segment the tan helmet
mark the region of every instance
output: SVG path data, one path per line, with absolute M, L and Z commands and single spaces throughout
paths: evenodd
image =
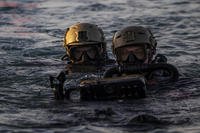
M 68 46 L 75 45 L 86 45 L 90 44 L 105 43 L 104 33 L 103 33 L 102 29 L 101 29 L 96 25 L 88 23 L 78 23 L 69 27 L 66 32 L 64 39 L 64 47 L 67 48 Z
M 129 26 L 115 33 L 113 37 L 112 46 L 113 53 L 116 54 L 115 51 L 118 48 L 130 45 L 134 45 L 147 44 L 147 48 L 150 48 L 152 50 L 152 54 L 155 54 L 157 43 L 154 36 L 153 35 L 149 29 L 139 26 Z
M 70 47 L 73 46 L 77 46 L 75 47 L 81 46 L 85 46 L 89 45 L 90 46 L 92 45 L 96 47 L 97 46 L 101 47 L 100 51 L 99 52 L 98 61 L 96 58 L 95 61 L 98 62 L 102 61 L 107 57 L 106 50 L 106 43 L 104 35 L 103 30 L 96 25 L 88 23 L 77 23 L 69 27 L 66 31 L 64 38 L 64 42 L 63 46 L 64 46 L 66 50 L 66 54 L 62 59 L 62 60 L 66 57 L 70 57 L 68 58 L 72 63 L 76 63 L 80 61 L 78 61 L 74 60 L 72 54 L 71 56 Z

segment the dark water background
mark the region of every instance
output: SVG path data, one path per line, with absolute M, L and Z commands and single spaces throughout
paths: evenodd
M 1 0 L 0 3 L 0 132 L 20 132 L 44 132 L 48 133 L 57 132 L 70 132 L 77 133 L 81 132 L 88 133 L 116 133 L 129 132 L 176 133 L 182 132 L 189 133 L 196 133 L 200 132 L 200 54 L 200 0 L 194 0 L 117 0 L 33 0 Z M 151 28 L 157 39 L 158 43 L 158 53 L 165 54 L 168 58 L 169 62 L 177 66 L 181 74 L 181 79 L 178 83 L 169 85 L 165 87 L 153 88 L 145 99 L 141 100 L 123 101 L 93 102 L 89 102 L 71 103 L 67 101 L 61 102 L 56 102 L 53 98 L 52 92 L 48 84 L 48 75 L 57 73 L 64 68 L 65 64 L 59 60 L 64 53 L 62 46 L 62 39 L 66 28 L 77 22 L 89 22 L 97 24 L 104 30 L 108 44 L 108 51 L 111 58 L 112 56 L 110 47 L 112 36 L 115 31 L 131 25 L 139 25 Z M 157 117 L 158 121 L 149 121 L 142 123 L 134 118 L 141 114 L 145 114 Z M 99 114 L 97 112 L 109 112 Z

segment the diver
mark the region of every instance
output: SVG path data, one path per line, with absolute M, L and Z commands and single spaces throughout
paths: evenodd
M 98 69 L 105 65 L 114 63 L 115 61 L 108 58 L 106 50 L 106 43 L 104 34 L 102 29 L 100 28 L 96 25 L 88 23 L 78 23 L 69 27 L 66 31 L 64 39 L 64 43 L 63 45 L 66 50 L 66 54 L 62 57 L 62 60 L 67 60 L 68 68 L 69 71 L 70 69 L 73 73 L 73 70 L 76 71 L 75 69 L 76 67 L 81 68 L 77 70 L 79 71 L 85 67 L 87 70 L 85 71 L 91 71 L 89 70 L 92 66 Z
M 115 67 L 108 70 L 104 75 L 104 77 L 122 76 L 123 75 L 138 74 L 143 75 L 147 79 L 147 83 L 151 84 L 154 83 L 165 81 L 176 81 L 178 78 L 178 72 L 176 68 L 170 64 L 167 63 L 167 58 L 163 55 L 158 53 L 155 57 L 156 52 L 157 42 L 151 31 L 147 28 L 146 28 L 139 26 L 129 26 L 115 33 L 113 37 L 112 46 L 112 50 L 117 62 L 119 66 L 119 69 Z
M 106 43 L 104 35 L 103 30 L 96 25 L 88 23 L 77 23 L 67 28 L 64 38 L 64 43 L 63 45 L 66 50 L 66 54 L 61 58 L 63 61 L 67 61 L 67 63 L 66 68 L 57 75 L 56 78 L 51 76 L 50 79 L 51 87 L 55 89 L 54 81 L 52 80 L 57 79 L 59 83 L 56 87 L 61 89 L 59 90 L 54 90 L 54 92 L 56 99 L 62 99 L 63 97 L 63 87 L 64 83 L 66 80 L 66 75 L 70 76 L 68 75 L 78 72 L 73 79 L 78 79 L 80 75 L 78 73 L 86 73 L 90 72 L 99 73 L 104 70 L 106 65 L 115 63 L 115 61 L 108 58 L 106 51 Z

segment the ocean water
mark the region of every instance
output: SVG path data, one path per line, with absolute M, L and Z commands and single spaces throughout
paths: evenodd
M 12 132 L 17 133 L 44 133 L 62 132 L 85 133 L 127 133 L 138 132 L 161 133 L 196 133 L 200 132 L 200 32 L 200 0 L 166 0 L 164 1 L 156 0 L 74 0 L 1 0 L 0 3 L 0 109 L 0 133 L 8 133 Z M 137 25 L 149 27 L 155 35 L 158 42 L 157 53 L 165 54 L 168 58 L 168 62 L 176 66 L 179 70 L 181 79 L 175 84 L 171 84 L 157 88 L 151 88 L 147 98 L 134 100 L 122 101 L 103 101 L 73 103 L 68 101 L 59 102 L 54 100 L 52 91 L 49 86 L 48 77 L 51 74 L 58 74 L 67 64 L 59 59 L 66 52 L 62 46 L 62 41 L 66 28 L 77 22 L 87 22 L 96 24 L 105 31 L 109 56 L 113 58 L 111 50 L 111 41 L 114 32 L 130 25 Z

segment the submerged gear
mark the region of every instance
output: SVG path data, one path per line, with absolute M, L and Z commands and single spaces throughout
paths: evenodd
M 79 101 L 80 100 L 107 100 L 131 98 L 145 98 L 146 96 L 146 85 L 144 77 L 132 75 L 133 76 L 119 77 L 113 78 L 99 79 L 93 80 L 95 79 L 88 80 L 84 80 L 77 86 L 71 86 L 67 88 L 63 88 L 63 83 L 54 83 L 54 82 L 53 78 L 51 82 L 52 84 L 52 88 L 55 88 L 54 93 L 56 99 L 58 100 L 66 98 L 66 99 Z
M 175 82 L 177 81 L 179 77 L 179 73 L 177 69 L 177 68 L 170 64 L 164 63 L 158 63 L 156 64 L 146 64 L 130 66 L 120 66 L 114 67 L 109 69 L 105 72 L 103 77 L 106 78 L 116 76 L 120 76 L 124 74 L 130 75 L 135 74 L 143 74 L 147 80 L 155 80 L 159 83 L 164 82 Z M 165 77 L 162 79 L 160 78 L 159 80 L 154 77 L 157 75 L 159 75 L 159 77 Z
M 77 24 L 70 26 L 67 30 L 64 39 L 64 46 L 66 49 L 66 53 L 69 58 L 70 58 L 71 62 L 76 63 L 78 58 L 80 59 L 83 53 L 82 53 L 83 51 L 79 53 L 76 51 L 79 48 L 77 47 L 91 47 L 91 49 L 85 50 L 85 53 L 87 53 L 87 56 L 91 58 L 88 59 L 96 59 L 97 61 L 97 56 L 99 61 L 105 59 L 106 57 L 106 46 L 104 34 L 102 30 L 97 25 L 86 23 L 77 23 Z M 93 49 L 93 46 L 97 47 L 100 49 Z M 75 51 L 73 51 L 75 47 L 76 47 L 76 49 Z M 97 55 L 98 53 L 98 57 Z M 97 50 L 99 51 L 96 51 Z
M 131 46 L 138 47 L 145 51 L 145 53 L 144 51 L 146 58 L 148 55 L 148 59 L 151 60 L 156 51 L 157 42 L 156 42 L 155 38 L 149 29 L 139 26 L 130 26 L 125 28 L 120 31 L 116 32 L 113 37 L 112 46 L 113 53 L 116 55 L 118 63 L 119 62 L 123 61 L 120 59 L 122 58 L 118 58 L 120 53 L 118 53 L 118 49 L 122 49 L 127 47 L 127 48 Z M 137 58 L 137 51 L 134 51 L 136 56 Z
M 138 98 L 144 98 L 146 95 L 146 85 L 148 85 L 149 81 L 154 81 L 158 83 L 163 83 L 174 82 L 178 80 L 179 76 L 178 70 L 172 65 L 170 64 L 163 63 L 160 63 L 156 64 L 136 65 L 131 67 L 129 66 L 119 66 L 113 67 L 107 70 L 104 74 L 103 79 L 96 78 L 83 80 L 76 86 L 71 86 L 64 84 L 64 80 L 66 79 L 65 74 L 61 73 L 57 78 L 50 78 L 51 83 L 51 87 L 54 88 L 54 94 L 56 99 L 64 99 L 64 98 L 73 100 L 77 100 L 77 98 L 80 100 L 102 100 L 115 99 Z M 124 74 L 129 74 L 125 76 L 124 75 Z M 156 77 L 159 76 L 158 78 Z
M 66 96 L 66 98 L 70 98 L 69 96 L 71 92 L 72 92 L 75 90 L 79 90 L 81 95 L 81 100 L 109 100 L 127 98 L 145 98 L 146 96 L 146 86 L 145 82 L 144 77 L 138 76 L 127 76 L 125 77 L 119 77 L 102 79 L 94 80 L 86 80 L 82 82 L 78 88 L 77 87 L 73 88 L 67 89 L 65 94 Z

